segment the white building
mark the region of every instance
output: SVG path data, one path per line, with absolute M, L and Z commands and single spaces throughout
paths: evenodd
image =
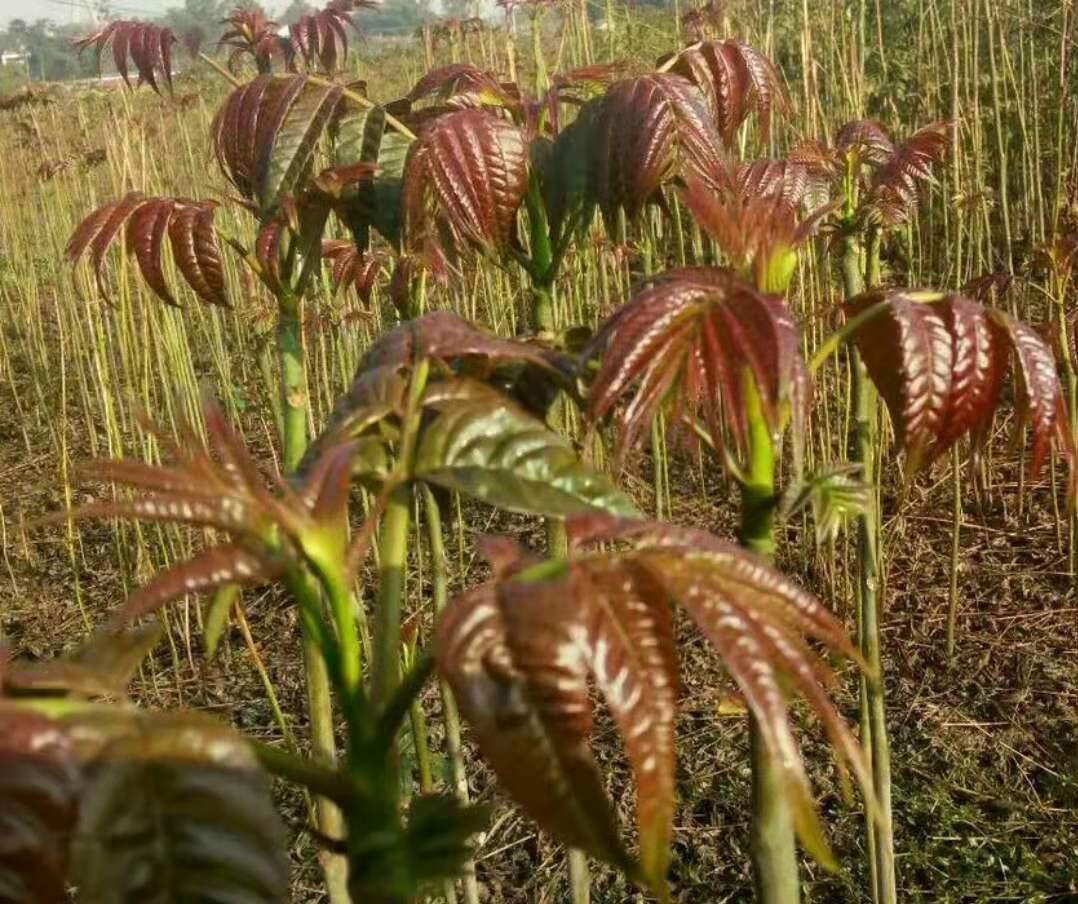
M 30 53 L 24 49 L 21 48 L 17 50 L 7 50 L 0 53 L 0 66 L 18 65 L 24 67 L 29 65 L 30 57 Z

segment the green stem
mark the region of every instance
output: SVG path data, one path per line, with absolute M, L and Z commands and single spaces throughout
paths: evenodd
M 545 56 L 542 45 L 544 10 L 536 5 L 532 9 L 531 32 L 533 58 L 535 69 L 535 83 L 534 88 L 536 97 L 542 97 L 548 89 L 549 79 Z
M 740 539 L 742 544 L 763 557 L 773 558 L 775 550 L 774 527 L 775 493 L 775 450 L 769 427 L 765 419 L 759 394 L 754 383 L 749 383 L 746 393 L 746 405 L 750 434 L 750 459 L 742 489 Z
M 670 513 L 663 506 L 669 495 L 668 489 L 666 485 L 667 469 L 666 447 L 662 416 L 658 414 L 652 421 L 651 431 L 652 461 L 654 472 L 653 487 L 654 491 L 656 520 L 661 520 Z
M 323 798 L 344 801 L 353 796 L 356 787 L 338 771 L 259 741 L 249 740 L 249 743 L 263 768 L 271 774 L 287 781 L 298 785 Z
M 570 849 L 568 853 L 568 869 L 572 904 L 590 904 L 590 869 L 586 853 L 577 849 Z M 568 555 L 568 543 L 565 522 L 561 519 L 548 517 L 545 521 L 548 559 L 563 558 Z
M 532 320 L 531 327 L 535 333 L 550 335 L 555 331 L 555 318 L 553 284 L 557 264 L 538 178 L 533 175 L 525 200 L 528 213 L 530 246 L 530 258 L 528 265 L 533 294 Z
M 325 661 L 317 644 L 309 637 L 304 637 L 303 644 L 304 663 L 310 719 L 310 730 L 312 750 L 316 758 L 328 768 L 332 768 L 336 761 L 336 748 L 329 677 Z M 347 889 L 348 866 L 345 858 L 323 851 L 320 856 L 331 900 L 336 904 L 347 904 L 350 900 Z M 328 838 L 343 839 L 345 835 L 345 826 L 342 813 L 336 804 L 324 797 L 319 797 L 317 802 L 318 830 Z
M 432 568 L 432 595 L 435 612 L 440 613 L 448 603 L 448 573 L 441 507 L 433 491 L 424 483 L 422 489 Z M 439 682 L 450 786 L 457 797 L 464 804 L 471 802 L 465 770 L 460 718 L 456 703 L 448 684 L 444 680 Z M 465 904 L 479 904 L 479 892 L 474 859 L 468 858 L 463 867 Z
M 756 900 L 762 904 L 797 904 L 800 900 L 800 892 L 793 822 L 785 794 L 781 771 L 766 748 L 761 731 L 755 719 L 750 716 L 750 754 L 752 769 L 752 823 L 751 844 Z
M 878 819 L 866 815 L 866 828 L 871 856 L 872 893 L 874 904 L 894 904 L 897 898 L 894 854 L 889 743 L 886 722 L 886 704 L 880 666 L 879 589 L 879 551 L 876 504 L 857 518 L 858 544 L 858 632 L 860 647 L 872 678 L 863 672 L 861 677 L 862 733 L 872 771 L 874 790 L 879 809 Z M 853 435 L 851 445 L 851 460 L 860 464 L 864 481 L 871 485 L 875 479 L 875 461 L 877 396 L 860 356 L 852 350 Z M 842 263 L 845 291 L 848 298 L 860 294 L 864 285 L 860 267 L 861 249 L 856 238 L 846 238 Z M 878 275 L 878 239 L 871 242 L 868 268 L 870 275 Z
M 283 468 L 286 473 L 294 472 L 305 454 L 308 442 L 307 426 L 308 394 L 300 314 L 300 301 L 295 298 L 281 298 L 277 332 L 277 349 L 280 369 L 281 405 L 284 433 L 283 438 Z
M 379 754 L 391 748 L 404 720 L 411 707 L 417 700 L 424 686 L 434 672 L 434 661 L 428 654 L 409 652 L 408 658 L 408 670 L 378 717 L 373 736 L 373 749 Z
M 335 561 L 320 563 L 319 575 L 329 603 L 329 607 L 337 632 L 339 675 L 335 676 L 339 683 L 338 687 L 347 724 L 350 743 L 357 740 L 361 727 L 361 719 L 365 715 L 362 682 L 362 649 L 357 611 L 362 612 L 356 605 L 344 575 L 346 555 L 342 552 Z
M 569 852 L 569 871 L 571 894 L 571 901 L 575 904 L 590 904 L 590 871 L 586 854 L 582 851 L 572 848 Z
M 295 753 L 299 748 L 287 717 L 282 708 L 275 688 L 250 629 L 242 603 L 237 602 L 234 607 L 237 621 L 250 657 L 258 674 L 271 709 L 274 719 L 280 730 L 285 743 L 289 751 Z
M 562 239 L 556 252 L 552 243 L 548 219 L 538 179 L 533 176 L 526 199 L 529 217 L 531 262 L 530 271 L 533 293 L 532 328 L 537 334 L 554 335 L 556 328 L 556 315 L 554 297 L 554 279 L 568 243 Z M 590 870 L 586 855 L 580 850 L 570 849 L 568 856 L 571 901 L 575 904 L 590 904 Z M 565 557 L 569 551 L 564 520 L 548 517 L 546 526 L 548 557 Z M 537 83 L 546 83 L 546 73 L 543 61 L 539 33 L 540 19 L 537 14 L 532 21 L 533 48 L 536 55 Z M 556 430 L 561 427 L 562 413 L 560 399 L 554 405 L 551 416 L 551 427 Z
M 330 654 L 321 641 L 320 631 L 315 630 L 320 614 L 321 600 L 318 587 L 308 574 L 297 572 L 288 576 L 286 580 L 290 591 L 300 607 L 303 630 L 303 654 L 309 713 L 311 746 L 314 757 L 327 769 L 334 769 L 337 758 L 330 679 L 327 661 Z M 332 904 L 349 904 L 347 860 L 326 850 L 319 854 Z M 346 835 L 343 816 L 336 804 L 324 797 L 319 797 L 317 804 L 317 827 L 322 836 L 342 840 Z
M 371 696 L 376 711 L 382 712 L 392 699 L 400 681 L 400 662 L 401 644 L 400 631 L 408 537 L 410 525 L 411 487 L 407 483 L 392 492 L 384 517 L 380 547 L 379 592 L 375 619 L 374 652 L 372 665 Z M 395 758 L 395 750 L 391 750 L 386 769 L 386 796 L 394 800 L 399 798 L 400 781 Z
M 419 787 L 422 794 L 431 794 L 434 789 L 433 773 L 429 745 L 429 737 L 427 728 L 426 717 L 418 698 L 415 698 L 409 708 L 409 719 L 411 728 L 419 778 Z
M 750 718 L 750 743 L 752 770 L 752 823 L 751 846 L 757 900 L 762 904 L 796 904 L 801 900 L 793 819 L 786 799 L 781 767 L 767 750 L 755 719 Z M 762 409 L 759 393 L 750 380 L 746 388 L 747 413 L 750 427 L 749 465 L 742 488 L 740 540 L 745 547 L 770 560 L 774 555 L 775 468 L 776 462 L 774 443 Z
M 871 227 L 868 232 L 866 243 L 865 266 L 865 283 L 871 289 L 880 285 L 881 279 L 881 250 L 882 234 L 879 228 Z
M 536 334 L 551 335 L 554 331 L 554 303 L 552 287 L 544 284 L 533 284 L 533 296 L 532 327 Z
M 201 60 L 211 66 L 217 73 L 234 87 L 238 87 L 243 83 L 226 68 L 211 57 L 204 53 L 200 52 L 198 56 Z
M 282 421 L 283 471 L 293 473 L 299 465 L 307 449 L 308 388 L 302 337 L 300 300 L 293 296 L 282 296 L 279 300 L 279 315 L 277 333 L 277 352 L 279 361 Z M 337 759 L 331 687 L 324 652 L 307 627 L 308 619 L 303 619 L 304 629 L 303 648 L 312 748 L 316 756 L 330 767 Z M 324 851 L 321 858 L 331 902 L 335 904 L 347 904 L 350 900 L 347 887 L 348 873 L 347 860 Z M 318 800 L 318 828 L 323 835 L 333 838 L 344 838 L 344 820 L 337 806 L 324 798 Z M 312 599 L 305 604 L 315 612 L 320 604 L 317 589 L 311 588 Z

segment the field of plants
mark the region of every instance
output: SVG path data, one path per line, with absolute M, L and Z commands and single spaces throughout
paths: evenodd
M 640 6 L 620 0 L 500 0 L 495 17 L 430 21 L 408 39 L 364 35 L 365 0 L 331 0 L 285 30 L 254 5 L 232 11 L 219 45 L 148 22 L 114 20 L 70 48 L 123 80 L 113 87 L 34 86 L 0 99 L 0 575 L 0 904 L 584 902 L 1027 902 L 1078 902 L 1078 210 L 1078 28 L 1070 0 L 719 0 Z

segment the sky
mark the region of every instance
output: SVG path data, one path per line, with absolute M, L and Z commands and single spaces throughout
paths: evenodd
M 0 0 L 0 26 L 5 26 L 12 18 L 21 18 L 31 21 L 41 18 L 49 18 L 61 23 L 69 21 L 74 10 L 71 5 L 79 0 Z M 115 7 L 119 10 L 122 5 L 124 13 L 136 16 L 140 14 L 151 15 L 159 13 L 169 6 L 174 4 L 176 0 L 121 0 L 117 0 Z
M 69 22 L 74 11 L 72 4 L 76 4 L 80 0 L 0 0 L 0 27 L 4 27 L 11 19 L 22 18 L 31 21 L 42 18 L 49 18 L 59 23 Z M 171 6 L 182 6 L 182 0 L 114 0 L 111 7 L 119 13 L 134 18 L 158 14 Z M 267 9 L 276 9 L 280 4 L 271 1 L 263 4 Z

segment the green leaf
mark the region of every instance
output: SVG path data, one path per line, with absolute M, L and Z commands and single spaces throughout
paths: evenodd
M 228 625 L 231 613 L 240 596 L 241 587 L 237 585 L 228 585 L 218 589 L 213 596 L 211 601 L 206 610 L 204 618 L 204 639 L 207 662 L 213 662 L 221 639 Z
M 423 432 L 417 451 L 414 472 L 416 477 L 475 497 L 494 506 L 511 511 L 545 516 L 565 517 L 599 510 L 628 517 L 638 514 L 631 501 L 606 478 L 581 461 L 568 442 L 496 390 L 478 382 L 462 378 L 437 385 L 435 395 L 428 395 L 427 408 L 437 415 Z
M 338 119 L 333 132 L 333 158 L 335 167 L 347 167 L 363 162 L 370 163 L 377 162 L 385 130 L 385 110 L 380 106 L 366 107 L 347 99 L 345 111 Z
M 413 139 L 385 127 L 385 110 L 381 107 L 363 107 L 353 102 L 337 123 L 333 148 L 334 165 L 338 167 L 350 166 L 360 163 L 376 163 L 379 168 L 373 179 L 350 188 L 344 194 L 346 220 L 360 247 L 366 247 L 369 240 L 369 229 L 374 228 L 392 245 L 399 247 L 401 230 L 401 201 L 404 164 Z
M 258 184 L 258 202 L 263 211 L 273 211 L 282 198 L 295 193 L 303 178 L 309 173 L 316 146 L 335 114 L 342 94 L 341 86 L 312 85 L 304 82 L 283 116 L 281 128 L 272 134 L 271 142 L 259 149 Z
M 411 860 L 412 874 L 422 883 L 458 877 L 465 862 L 472 853 L 471 838 L 488 827 L 491 812 L 487 806 L 462 804 L 457 798 L 444 795 L 424 795 L 414 799 L 410 808 L 406 832 L 406 849 Z
M 566 244 L 590 226 L 596 205 L 593 180 L 593 158 L 601 109 L 601 97 L 584 105 L 575 121 L 561 132 L 549 148 L 539 155 L 538 166 L 543 199 L 547 213 L 552 243 L 557 248 Z M 533 144 L 533 154 L 543 146 L 538 139 Z
M 231 904 L 282 904 L 287 900 L 288 874 L 284 830 L 272 804 L 269 788 L 248 745 L 227 727 L 198 714 L 162 714 L 139 717 L 105 747 L 87 771 L 72 860 L 72 881 L 78 885 L 83 899 L 98 904 L 165 904 L 169 902 L 227 902 Z
M 465 805 L 454 797 L 443 795 L 421 795 L 412 801 L 406 826 L 401 833 L 394 835 L 364 833 L 361 822 L 350 826 L 349 891 L 354 902 L 415 900 L 425 889 L 435 890 L 432 883 L 459 878 L 465 861 L 472 855 L 471 839 L 489 825 L 490 812 L 486 806 Z
M 806 506 L 811 507 L 815 524 L 816 542 L 822 544 L 836 538 L 840 530 L 849 519 L 862 515 L 871 510 L 873 488 L 858 477 L 862 466 L 854 464 L 823 467 L 802 481 L 792 483 L 784 495 L 781 506 L 782 516 L 788 519 Z
M 385 132 L 379 152 L 378 163 L 380 169 L 370 187 L 371 207 L 371 225 L 392 245 L 399 247 L 401 242 L 403 177 L 405 162 L 413 140 L 397 132 Z

